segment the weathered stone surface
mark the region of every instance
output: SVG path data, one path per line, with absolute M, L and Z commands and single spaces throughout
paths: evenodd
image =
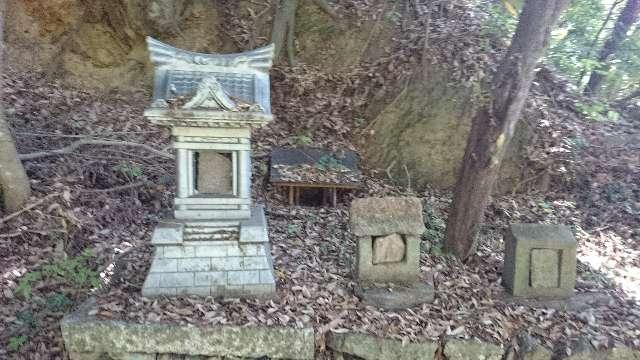
M 539 341 L 527 333 L 521 333 L 516 338 L 517 346 L 510 346 L 505 352 L 504 360 L 551 360 L 552 352 L 541 345 Z
M 155 245 L 171 245 L 182 244 L 183 238 L 184 224 L 176 222 L 160 222 L 155 228 L 152 236 L 151 243 Z
M 373 264 L 401 262 L 404 258 L 406 251 L 406 247 L 402 236 L 398 234 L 393 234 L 385 236 L 377 237 L 373 238 Z
M 568 227 L 560 225 L 538 224 L 512 224 L 505 236 L 505 250 L 503 276 L 503 283 L 512 295 L 528 297 L 555 297 L 560 298 L 572 296 L 574 292 L 576 273 L 576 242 Z
M 640 360 L 640 350 L 635 350 L 625 347 L 618 347 L 611 349 L 608 353 L 608 360 Z
M 7 5 L 8 12 L 6 30 L 10 50 L 8 56 L 17 65 L 29 67 L 38 65 L 64 75 L 64 81 L 102 88 L 107 87 L 140 87 L 141 83 L 151 84 L 152 79 L 143 37 L 149 34 L 161 34 L 163 39 L 170 43 L 196 51 L 225 51 L 224 36 L 210 32 L 211 24 L 220 24 L 220 19 L 216 7 L 206 0 L 134 0 L 112 1 L 50 0 L 36 0 L 32 1 L 10 0 Z M 16 61 L 28 55 L 31 61 Z
M 623 347 L 618 347 L 607 350 L 596 351 L 592 349 L 582 349 L 582 351 L 578 351 L 570 356 L 563 359 L 564 360 L 640 360 L 640 350 L 634 350 L 629 348 Z
M 360 293 L 363 303 L 387 310 L 397 310 L 410 308 L 425 303 L 429 303 L 433 302 L 435 294 L 433 286 L 422 283 L 416 283 L 408 287 L 378 288 L 361 289 Z
M 200 151 L 198 158 L 198 167 L 197 188 L 199 193 L 208 194 L 231 194 L 233 190 L 233 182 L 232 161 L 229 157 L 214 151 Z
M 397 340 L 377 337 L 370 335 L 355 333 L 330 333 L 327 340 L 328 347 L 335 351 L 357 356 L 366 360 L 387 360 L 391 359 L 406 360 L 428 360 L 433 359 L 439 344 L 430 342 L 402 344 L 402 342 Z
M 116 353 L 86 352 L 82 353 L 74 352 L 69 352 L 68 354 L 70 360 L 157 360 L 156 354 L 144 353 Z
M 357 249 L 356 272 L 358 279 L 362 286 L 366 287 L 378 283 L 383 283 L 412 284 L 417 281 L 419 272 L 420 242 L 420 238 L 416 236 L 405 236 L 406 254 L 404 258 L 401 262 L 373 264 L 373 242 L 372 237 L 366 236 L 357 238 L 358 245 Z
M 559 286 L 560 251 L 549 249 L 531 249 L 531 260 L 530 275 L 531 287 L 536 288 L 554 288 Z
M 400 88 L 392 97 L 386 91 L 383 97 L 370 102 L 368 112 L 373 120 L 371 121 L 372 135 L 368 138 L 365 146 L 368 162 L 377 168 L 384 169 L 398 182 L 403 185 L 411 184 L 414 189 L 422 189 L 429 185 L 444 188 L 453 187 L 463 157 L 474 109 L 471 105 L 473 98 L 477 96 L 479 87 L 454 85 L 460 83 L 453 80 L 456 76 L 440 65 L 428 65 L 419 70 L 407 87 Z M 524 148 L 530 138 L 530 131 L 526 121 L 522 121 L 516 129 L 514 138 L 509 144 L 509 148 L 500 170 L 500 179 L 496 184 L 498 191 L 510 190 L 522 173 L 520 166 Z
M 350 212 L 351 230 L 357 236 L 381 236 L 396 233 L 402 234 L 421 235 L 425 229 L 422 213 L 422 205 L 420 199 L 412 197 L 386 197 L 382 198 L 365 198 L 357 199 L 352 202 Z
M 499 360 L 502 358 L 503 352 L 502 348 L 496 345 L 475 340 L 450 340 L 446 342 L 444 349 L 444 354 L 448 360 Z
M 137 324 L 118 321 L 103 321 L 87 314 L 95 305 L 95 300 L 86 303 L 75 312 L 64 317 L 61 327 L 66 349 L 70 352 L 79 353 L 158 353 L 215 356 L 261 357 L 295 359 L 314 359 L 314 333 L 312 328 L 256 327 L 216 326 L 204 327 L 163 324 Z
M 567 299 L 543 298 L 529 298 L 517 297 L 506 295 L 503 300 L 508 303 L 514 303 L 535 308 L 551 308 L 562 311 L 581 312 L 593 308 L 603 306 L 613 306 L 616 302 L 615 298 L 606 293 L 599 293 L 589 292 L 587 293 L 578 293 Z

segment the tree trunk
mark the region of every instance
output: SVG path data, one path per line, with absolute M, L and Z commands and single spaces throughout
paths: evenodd
M 472 126 L 465 151 L 462 167 L 459 173 L 447 226 L 445 249 L 464 261 L 475 250 L 478 228 L 483 219 L 483 214 L 490 197 L 507 146 L 512 137 L 532 81 L 534 77 L 534 69 L 549 44 L 550 33 L 561 12 L 566 8 L 569 0 L 526 0 L 519 18 L 518 26 L 506 55 L 493 78 L 490 102 L 481 106 L 472 119 Z
M 616 53 L 620 45 L 625 39 L 628 32 L 634 23 L 638 20 L 638 16 L 640 12 L 640 0 L 627 0 L 625 7 L 620 14 L 616 22 L 613 30 L 610 36 L 604 44 L 598 56 L 598 61 L 602 64 L 592 72 L 588 82 L 584 90 L 584 95 L 592 96 L 598 93 L 606 72 L 609 68 L 607 62 L 611 56 Z
M 295 17 L 298 1 L 299 0 L 279 0 L 276 5 L 276 9 L 273 22 L 271 40 L 275 46 L 275 52 L 274 57 L 277 63 L 281 56 L 282 50 L 286 42 L 287 48 L 287 54 L 291 65 L 295 55 L 294 46 L 294 41 L 293 37 L 295 29 Z
M 286 43 L 288 61 L 291 66 L 295 65 L 295 32 L 296 12 L 298 4 L 298 0 L 278 0 L 276 4 L 276 9 L 273 22 L 271 40 L 275 45 L 275 56 L 276 62 L 279 62 L 282 50 Z M 325 0 L 313 0 L 314 4 L 330 16 L 333 20 L 337 20 L 338 17 Z
M 1 197 L 3 201 L 4 208 L 8 211 L 13 212 L 23 205 L 28 199 L 31 193 L 29 181 L 21 162 L 20 162 L 9 127 L 5 119 L 2 107 L 0 105 L 0 187 L 2 191 Z M 3 34 L 5 11 L 5 1 L 0 2 L 0 73 L 3 69 L 4 39 Z
M 596 47 L 602 33 L 608 24 L 612 17 L 615 10 L 620 3 L 622 3 L 622 0 L 616 0 L 610 7 L 608 13 L 597 32 L 588 49 L 585 57 L 590 59 Z M 580 87 L 587 70 L 583 67 L 578 77 L 577 86 Z

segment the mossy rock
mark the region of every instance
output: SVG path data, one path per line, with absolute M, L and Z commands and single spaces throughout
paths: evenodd
M 393 99 L 389 99 L 386 104 L 382 101 L 374 101 L 369 114 L 377 113 L 369 126 L 372 132 L 365 145 L 367 159 L 370 166 L 386 170 L 399 185 L 408 185 L 410 181 L 413 189 L 423 189 L 430 185 L 439 188 L 449 188 L 454 185 L 462 162 L 473 115 L 480 97 L 480 87 L 477 83 L 466 86 L 455 80 L 446 68 L 436 65 L 429 65 L 422 71 L 417 71 L 414 79 Z M 525 126 L 519 126 L 514 139 L 509 146 L 508 154 L 501 170 L 500 191 L 507 191 L 519 178 L 522 155 L 521 149 L 526 143 Z
M 439 187 L 447 187 L 453 184 L 463 156 L 473 111 L 471 104 L 475 93 L 473 89 L 451 84 L 446 70 L 433 67 L 423 79 L 414 79 L 410 83 L 373 121 L 371 128 L 373 132 L 366 145 L 366 156 L 371 165 L 378 168 L 387 169 L 394 179 L 403 184 L 411 182 L 414 187 L 422 188 L 430 184 Z

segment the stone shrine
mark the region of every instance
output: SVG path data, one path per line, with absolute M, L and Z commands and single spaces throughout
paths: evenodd
M 155 66 L 153 100 L 151 106 L 143 113 L 152 123 L 170 127 L 176 152 L 177 174 L 177 187 L 173 217 L 158 224 L 153 233 L 151 241 L 155 249 L 153 261 L 142 290 L 144 296 L 188 294 L 230 297 L 267 297 L 275 292 L 275 281 L 263 206 L 252 206 L 251 193 L 250 129 L 262 126 L 272 120 L 270 97 L 269 71 L 273 57 L 273 45 L 238 54 L 201 54 L 178 49 L 148 37 L 147 42 L 152 62 Z
M 419 271 L 420 243 L 420 236 L 425 230 L 422 214 L 422 205 L 419 199 L 415 198 L 388 197 L 384 198 L 369 198 L 357 199 L 352 202 L 350 223 L 352 232 L 357 238 L 357 262 L 356 271 L 359 281 L 370 284 L 388 282 L 411 284 L 417 280 Z
M 576 277 L 576 240 L 567 226 L 546 224 L 512 224 L 505 237 L 505 250 L 503 276 L 503 283 L 513 296 L 534 297 L 569 297 L 573 295 Z
M 408 308 L 422 303 L 434 301 L 434 287 L 419 278 L 420 268 L 420 246 L 421 236 L 425 229 L 422 213 L 422 204 L 420 199 L 412 197 L 357 198 L 352 203 L 350 211 L 350 224 L 352 233 L 357 237 L 357 248 L 355 272 L 359 286 L 358 292 L 364 302 L 385 309 L 392 310 Z

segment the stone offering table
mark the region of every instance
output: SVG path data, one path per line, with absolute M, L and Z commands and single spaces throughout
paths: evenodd
M 263 206 L 251 206 L 251 129 L 265 124 L 272 119 L 270 100 L 268 71 L 272 63 L 273 45 L 240 54 L 199 54 L 177 49 L 148 37 L 148 46 L 155 69 L 153 102 L 143 115 L 153 123 L 170 127 L 176 152 L 177 172 L 177 189 L 175 201 L 174 218 L 161 222 L 156 228 L 151 239 L 156 252 L 142 291 L 144 296 L 189 294 L 231 297 L 244 296 L 268 296 L 276 290 Z

